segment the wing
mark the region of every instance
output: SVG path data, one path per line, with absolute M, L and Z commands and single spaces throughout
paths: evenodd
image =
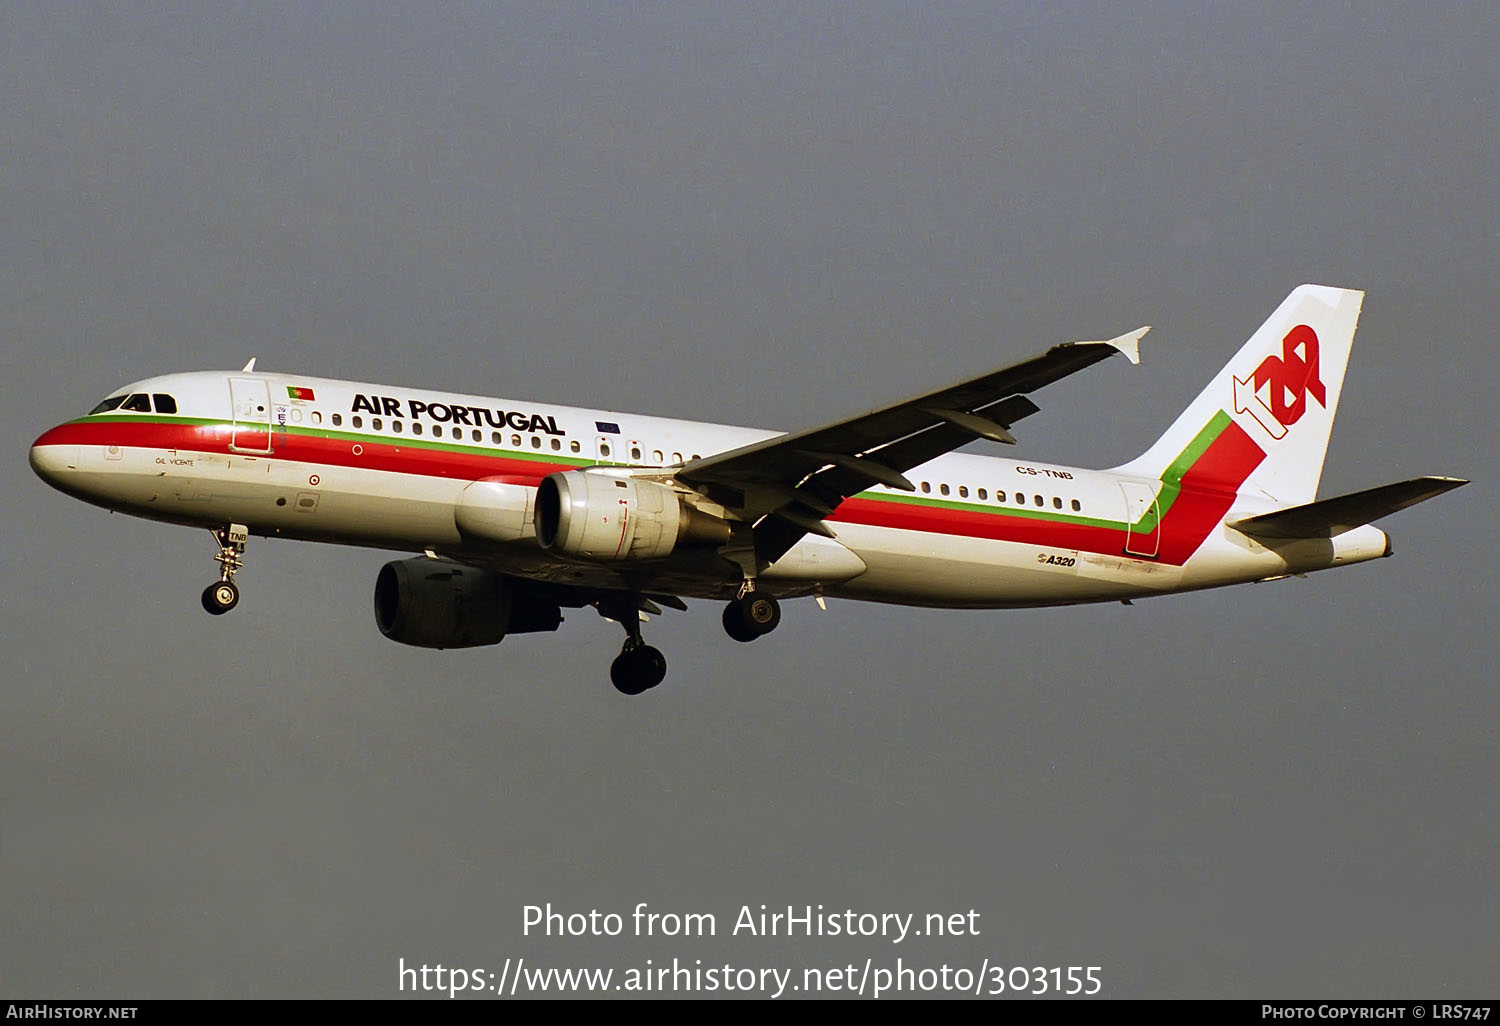
M 688 463 L 675 477 L 755 525 L 755 555 L 761 566 L 777 560 L 807 532 L 833 536 L 823 521 L 845 499 L 878 484 L 909 491 L 914 489 L 904 472 L 980 437 L 1014 444 L 1009 426 L 1039 409 L 1026 394 L 1121 352 L 1138 364 L 1138 342 L 1150 327 L 1144 327 L 1109 341 L 1061 343 L 1041 355 L 1006 368 L 829 425 L 777 437 Z

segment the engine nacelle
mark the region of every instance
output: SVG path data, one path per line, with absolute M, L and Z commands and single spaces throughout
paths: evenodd
M 374 614 L 381 634 L 399 643 L 428 648 L 458 648 L 497 644 L 508 634 L 556 630 L 562 621 L 559 605 L 535 593 L 527 584 L 490 571 L 422 557 L 387 563 L 379 572 L 374 593 Z
M 614 561 L 666 557 L 682 544 L 725 544 L 730 536 L 730 522 L 690 507 L 671 487 L 650 481 L 577 471 L 555 472 L 542 480 L 535 501 L 535 531 L 538 542 L 548 551 L 588 559 Z

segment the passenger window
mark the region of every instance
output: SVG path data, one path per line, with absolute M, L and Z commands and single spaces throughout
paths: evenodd
M 696 460 L 700 459 L 700 455 L 695 453 L 691 455 L 691 460 L 697 461 Z
M 609 443 L 605 442 L 600 442 L 599 449 L 601 457 L 608 458 L 611 453 L 611 449 Z
M 1040 507 L 1044 507 L 1044 500 L 1042 496 L 1038 494 L 1034 498 L 1034 502 L 1035 506 Z
M 923 481 L 921 484 L 921 491 L 926 494 L 931 492 L 931 487 L 929 482 Z
M 398 420 L 397 421 L 393 421 L 391 426 L 393 433 L 401 433 L 403 429 L 403 422 Z
M 1081 504 L 1079 500 L 1074 499 L 1071 503 L 1072 510 L 1076 512 L 1081 510 Z
M 1026 501 L 1026 496 L 1022 493 L 1016 493 L 1015 500 L 1018 505 L 1025 505 Z
M 632 446 L 630 451 L 632 460 L 637 461 L 641 460 L 641 449 L 637 446 Z
M 362 428 L 363 424 L 361 416 L 355 415 L 352 418 L 352 427 L 357 429 Z
M 510 440 L 512 448 L 520 448 L 522 441 L 520 434 L 513 434 Z
M 682 454 L 678 452 L 672 452 L 672 460 L 674 464 L 681 464 L 683 460 Z
M 561 447 L 561 440 L 555 437 L 551 439 L 551 449 L 554 451 L 560 451 Z
M 949 493 L 949 487 L 947 483 L 943 483 L 939 485 L 940 495 L 947 496 Z
M 1053 497 L 1053 504 L 1054 508 L 1059 510 L 1063 508 L 1063 503 L 1061 497 Z
M 979 488 L 977 491 L 977 498 L 982 501 L 987 499 L 987 490 L 984 488 Z
M 664 455 L 662 451 L 658 450 L 654 450 L 652 455 L 654 463 L 659 464 L 663 463 L 664 459 Z
M 572 440 L 570 443 L 570 451 L 575 454 L 581 451 L 580 443 L 576 440 Z
M 475 428 L 472 432 L 472 441 L 478 443 L 482 441 L 482 432 Z
M 540 436 L 532 436 L 531 441 L 532 449 L 541 449 L 541 440 Z
M 342 416 L 338 412 L 331 415 L 332 425 L 336 427 L 341 426 L 342 422 Z
M 166 414 L 177 414 L 177 405 L 173 396 L 166 394 L 152 394 L 156 412 Z
M 313 411 L 311 415 L 312 424 L 319 425 L 322 421 L 322 417 L 320 411 Z
M 423 432 L 423 425 L 419 422 L 414 422 L 412 434 L 420 436 Z M 432 432 L 435 437 L 441 437 L 442 431 L 441 426 L 433 425 Z
M 132 394 L 126 399 L 121 408 L 133 412 L 151 412 L 150 399 L 148 395 L 144 394 Z
M 90 411 L 90 415 L 112 411 L 119 408 L 124 402 L 127 397 L 123 394 L 107 398 L 98 404 L 95 408 Z
M 379 431 L 382 430 L 382 420 L 379 418 L 372 418 L 371 425 L 373 430 Z
M 502 436 L 500 432 L 496 431 L 492 433 L 491 441 L 494 445 L 498 445 L 502 444 Z
M 1002 503 L 1006 501 L 1006 493 L 1003 491 L 997 491 L 995 494 L 996 501 Z
M 967 486 L 960 485 L 958 488 L 958 495 L 965 498 L 968 497 L 968 491 Z

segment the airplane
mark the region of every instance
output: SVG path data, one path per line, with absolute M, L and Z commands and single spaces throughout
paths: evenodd
M 212 531 L 220 574 L 201 595 L 205 611 L 222 615 L 235 607 L 250 534 L 420 553 L 386 563 L 377 574 L 373 600 L 377 629 L 393 642 L 438 649 L 497 644 L 508 635 L 556 631 L 564 609 L 592 607 L 627 633 L 609 674 L 619 692 L 638 696 L 665 679 L 666 658 L 642 639 L 641 622 L 690 598 L 723 601 L 723 630 L 737 642 L 751 642 L 778 627 L 783 599 L 813 596 L 931 607 L 996 609 L 1118 601 L 1292 576 L 1392 555 L 1390 539 L 1372 521 L 1467 483 L 1456 477 L 1421 477 L 1318 501 L 1319 480 L 1364 292 L 1306 284 L 1295 289 L 1146 453 L 1114 470 L 1092 470 L 955 450 L 978 440 L 1014 445 L 1013 426 L 1039 410 L 1029 394 L 1117 354 L 1137 364 L 1144 327 L 1107 341 L 1065 343 L 1003 369 L 816 428 L 788 433 L 255 370 L 177 373 L 138 381 L 113 392 L 90 412 L 44 432 L 30 449 L 30 465 L 53 488 L 109 510 Z

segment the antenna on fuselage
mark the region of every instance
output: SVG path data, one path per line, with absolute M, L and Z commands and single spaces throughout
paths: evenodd
M 249 372 L 253 372 L 257 358 L 252 357 L 242 369 L 242 373 Z

